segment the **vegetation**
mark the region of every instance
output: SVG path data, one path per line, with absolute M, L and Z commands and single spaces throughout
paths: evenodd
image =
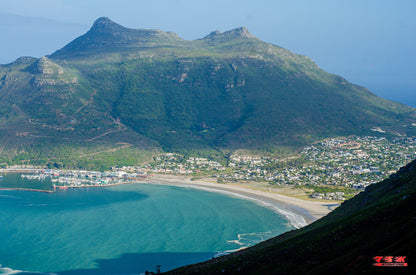
M 49 168 L 93 170 L 104 171 L 109 169 L 114 166 L 135 166 L 152 160 L 152 157 L 158 152 L 155 150 L 145 150 L 134 147 L 130 144 L 118 143 L 114 144 L 92 145 L 87 143 L 81 144 L 66 143 L 54 146 L 48 145 L 36 145 L 22 148 L 17 152 L 13 152 L 7 151 L 11 157 L 4 157 L 0 160 L 2 165 L 24 165 L 45 166 Z
M 244 27 L 223 33 L 212 33 L 203 39 L 185 42 L 174 34 L 151 30 L 134 30 L 122 27 L 106 18 L 99 18 L 87 33 L 49 56 L 40 58 L 21 58 L 8 65 L 0 66 L 0 119 L 1 157 L 11 163 L 22 161 L 36 163 L 26 153 L 39 146 L 44 150 L 37 159 L 44 159 L 56 149 L 68 146 L 75 151 L 104 146 L 110 151 L 120 143 L 132 144 L 123 151 L 146 150 L 150 152 L 155 149 L 192 155 L 199 151 L 208 152 L 225 162 L 229 153 L 236 150 L 274 151 L 283 148 L 292 150 L 326 137 L 351 134 L 362 135 L 372 133 L 377 129 L 377 135 L 415 135 L 416 110 L 406 106 L 379 98 L 364 88 L 352 84 L 342 78 L 323 71 L 307 57 L 294 54 L 287 50 L 264 42 L 251 35 Z M 118 163 L 118 157 L 108 156 L 103 163 Z M 83 165 L 84 161 L 73 157 L 71 166 Z M 51 163 L 69 162 L 65 156 Z
M 278 169 L 290 167 L 293 167 L 302 168 L 305 163 L 307 163 L 307 160 L 303 158 L 299 157 L 301 158 L 298 158 L 286 161 L 274 162 L 270 162 L 264 165 L 262 168 L 268 171 L 272 171 Z
M 395 274 L 409 272 L 408 267 L 377 267 L 373 265 L 375 256 L 406 256 L 407 261 L 415 256 L 416 246 L 416 233 L 414 229 L 416 225 L 416 208 L 414 202 L 416 198 L 416 159 L 388 179 L 381 182 L 367 187 L 366 191 L 345 202 L 325 217 L 301 229 L 291 231 L 247 249 L 237 252 L 202 263 L 180 268 L 167 273 L 170 274 L 319 274 L 374 274 L 387 271 Z

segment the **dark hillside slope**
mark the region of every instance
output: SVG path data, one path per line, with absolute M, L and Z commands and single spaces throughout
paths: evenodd
M 393 274 L 408 273 L 415 263 L 416 244 L 416 159 L 388 179 L 370 186 L 363 192 L 343 204 L 325 217 L 304 228 L 286 233 L 242 251 L 202 263 L 185 267 L 169 272 L 168 274 L 315 274 L 383 274 L 388 271 Z M 377 267 L 373 266 L 375 256 L 406 256 L 407 267 Z

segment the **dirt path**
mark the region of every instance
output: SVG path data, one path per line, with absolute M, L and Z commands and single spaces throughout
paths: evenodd
M 87 140 L 87 141 L 91 142 L 89 141 L 93 141 L 97 139 L 112 133 L 123 131 L 127 130 L 127 128 L 122 128 L 124 129 L 115 130 L 111 130 L 104 133 L 100 135 Z
M 86 141 L 93 141 L 106 135 L 117 132 L 122 131 L 128 130 L 126 129 L 129 128 L 118 120 L 120 119 L 117 119 L 117 120 L 112 117 L 111 118 L 114 123 L 121 127 L 121 129 L 117 130 L 111 130 L 104 133 L 98 136 L 92 138 Z
M 99 154 L 103 153 L 114 152 L 121 149 L 131 147 L 132 145 L 133 144 L 125 143 L 121 143 L 119 144 L 123 144 L 123 145 L 119 147 L 106 150 L 96 152 L 82 155 L 79 156 L 79 158 L 81 158 L 85 157 Z
M 74 113 L 79 113 L 84 107 L 93 102 L 93 98 L 96 94 L 97 91 L 94 89 L 94 91 L 90 98 L 90 100 L 89 100 Z

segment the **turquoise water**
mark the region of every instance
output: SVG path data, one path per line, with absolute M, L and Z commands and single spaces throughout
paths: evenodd
M 280 234 L 293 228 L 285 219 L 269 209 L 260 206 L 250 201 L 231 197 L 220 194 L 187 188 L 160 185 L 140 184 L 132 184 L 112 187 L 72 189 L 51 193 L 10 190 L 0 190 L 0 274 L 18 270 L 37 272 L 50 272 L 62 274 L 137 274 L 147 271 L 155 271 L 155 265 L 161 265 L 161 270 L 165 271 L 184 265 L 209 259 L 223 252 L 250 246 L 263 240 Z

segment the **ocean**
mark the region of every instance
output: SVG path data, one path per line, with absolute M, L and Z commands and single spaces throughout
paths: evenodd
M 252 201 L 222 194 L 189 188 L 149 184 L 129 184 L 117 186 L 69 189 L 51 193 L 14 190 L 0 190 L 0 274 L 16 274 L 20 271 L 24 274 L 140 274 L 147 270 L 155 272 L 155 267 L 159 264 L 162 272 L 184 265 L 206 260 L 216 256 L 250 246 L 294 228 L 288 220 L 271 209 L 259 205 Z M 19 181 L 19 175 L 6 175 L 0 186 L 4 186 L 9 181 Z M 26 186 L 32 184 L 39 186 L 39 181 L 27 181 Z M 48 182 L 44 181 L 40 186 L 48 190 Z

